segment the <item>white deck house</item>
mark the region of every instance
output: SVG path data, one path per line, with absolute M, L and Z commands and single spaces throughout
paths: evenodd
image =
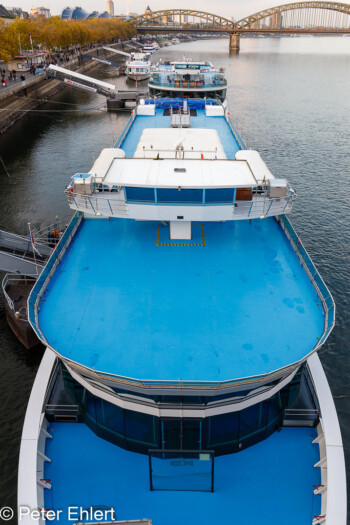
M 152 127 L 156 107 L 140 105 L 133 119 L 131 129 L 140 115 L 144 126 L 136 140 L 132 158 L 127 158 L 124 150 L 120 148 L 108 148 L 103 150 L 88 174 L 75 174 L 68 189 L 69 203 L 72 209 L 99 216 L 120 217 L 141 220 L 171 221 L 171 238 L 191 239 L 191 221 L 223 221 L 262 218 L 290 212 L 295 194 L 285 179 L 275 179 L 258 153 L 251 150 L 238 150 L 233 159 L 228 159 L 219 132 L 215 129 L 192 128 L 190 114 L 170 114 L 170 127 Z M 209 121 L 224 117 L 228 123 L 223 107 L 206 106 L 205 117 Z M 164 117 L 164 126 L 168 122 Z

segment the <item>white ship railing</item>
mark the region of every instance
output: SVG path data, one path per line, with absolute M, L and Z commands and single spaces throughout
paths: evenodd
M 137 115 L 137 111 L 133 110 L 131 115 L 126 124 L 123 130 L 114 146 L 116 148 L 120 148 L 120 147 L 127 135 Z
M 80 211 L 96 215 L 122 217 L 141 218 L 137 209 L 140 206 L 145 205 L 159 208 L 180 206 L 189 207 L 202 207 L 204 210 L 216 206 L 220 208 L 232 206 L 232 218 L 237 219 L 244 219 L 263 218 L 280 215 L 291 211 L 294 199 L 296 195 L 290 188 L 287 195 L 288 196 L 280 198 L 270 198 L 267 192 L 253 191 L 253 198 L 249 201 L 245 201 L 237 200 L 231 203 L 206 203 L 176 202 L 163 202 L 125 201 L 113 196 L 118 194 L 112 191 L 100 191 L 96 192 L 91 195 L 83 195 L 75 193 L 68 193 L 68 201 L 71 208 Z
M 125 201 L 109 198 L 107 196 L 112 194 L 108 192 L 99 192 L 90 196 L 77 194 L 76 193 L 70 194 L 68 198 L 70 207 L 79 211 L 96 215 L 111 216 L 115 216 L 119 217 L 128 215 L 128 208 Z
M 287 217 L 284 215 L 279 216 L 279 222 L 292 245 L 299 259 L 314 287 L 321 301 L 325 315 L 324 324 L 324 332 L 313 350 L 314 351 L 321 347 L 325 342 L 333 328 L 335 324 L 335 304 L 332 296 L 328 288 L 317 270 L 308 253 Z
M 38 319 L 38 310 L 41 297 L 57 267 L 60 262 L 79 226 L 83 218 L 83 214 L 80 212 L 76 212 L 73 217 L 60 240 L 56 248 L 52 253 L 47 263 L 35 284 L 28 299 L 28 318 L 31 325 L 38 337 L 45 345 L 50 346 L 40 329 Z
M 205 83 L 201 81 L 183 81 L 179 80 L 179 85 L 175 85 L 175 81 L 167 82 L 159 82 L 156 78 L 152 78 L 150 82 L 150 87 L 167 87 L 177 89 L 191 89 L 195 90 L 204 89 L 221 89 L 227 87 L 227 82 L 219 82 Z M 195 82 L 195 86 L 187 85 L 191 83 L 191 82 Z

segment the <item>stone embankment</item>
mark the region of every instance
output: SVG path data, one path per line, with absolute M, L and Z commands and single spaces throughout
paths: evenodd
M 4 133 L 7 129 L 24 116 L 30 111 L 47 102 L 54 95 L 67 87 L 62 82 L 47 79 L 44 72 L 23 81 L 18 80 L 15 82 L 9 83 L 7 87 L 0 90 L 0 134 Z M 74 58 L 62 66 L 66 68 L 81 73 L 85 73 L 97 67 L 100 63 L 96 61 L 89 61 L 82 64 L 78 58 Z M 116 61 L 116 55 L 105 51 L 101 48 L 97 48 L 88 52 L 92 56 L 103 58 L 109 58 L 113 56 Z M 113 45 L 114 48 L 118 49 L 119 45 Z

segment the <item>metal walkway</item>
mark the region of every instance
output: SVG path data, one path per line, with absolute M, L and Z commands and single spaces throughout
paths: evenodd
M 0 230 L 0 270 L 17 274 L 26 275 L 39 275 L 45 264 L 52 252 L 52 248 L 43 244 L 35 244 L 39 253 L 34 253 L 31 241 L 29 237 L 25 237 Z

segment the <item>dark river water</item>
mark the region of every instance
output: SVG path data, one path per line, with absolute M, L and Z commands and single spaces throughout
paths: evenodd
M 259 151 L 275 176 L 288 178 L 298 195 L 291 219 L 335 299 L 337 310 L 336 327 L 320 354 L 337 405 L 348 464 L 350 460 L 350 412 L 349 393 L 350 371 L 350 202 L 350 37 L 303 37 L 299 38 L 249 38 L 241 40 L 241 52 L 237 57 L 228 54 L 228 40 L 210 40 L 183 44 L 163 49 L 154 56 L 178 60 L 184 56 L 208 60 L 225 69 L 228 82 L 228 100 L 231 116 L 247 145 Z M 71 215 L 63 191 L 73 173 L 88 171 L 101 149 L 114 143 L 130 114 L 106 114 L 104 97 L 67 89 L 50 102 L 24 118 L 0 138 L 0 152 L 11 178 L 7 178 L 4 168 L 0 165 L 0 229 L 26 235 L 29 221 L 35 227 L 53 223 L 57 214 L 62 221 L 68 221 Z M 0 298 L 0 505 L 16 506 L 17 465 L 22 424 L 32 384 L 43 353 L 41 349 L 28 352 L 16 340 L 6 322 L 3 302 Z M 94 75 L 112 82 L 125 89 L 126 77 L 116 78 L 112 68 L 101 67 Z

